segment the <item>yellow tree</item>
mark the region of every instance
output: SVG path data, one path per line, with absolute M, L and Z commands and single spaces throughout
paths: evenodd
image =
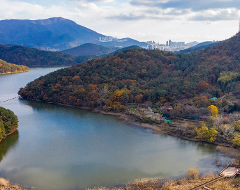
M 235 122 L 234 121 L 233 126 L 236 131 L 240 131 L 240 120 L 239 120 Z
M 236 134 L 238 135 L 235 135 L 234 139 L 232 141 L 234 147 L 240 147 L 240 134 Z
M 214 142 L 216 139 L 216 137 L 218 133 L 215 129 L 211 128 L 209 129 L 204 122 L 200 128 L 197 128 L 195 129 L 197 133 L 198 138 L 203 141 L 212 142 Z
M 214 105 L 210 105 L 208 108 L 212 115 L 212 116 L 216 116 L 218 113 L 218 108 L 215 106 Z

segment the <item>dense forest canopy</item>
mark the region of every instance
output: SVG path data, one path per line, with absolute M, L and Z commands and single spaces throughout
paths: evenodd
M 8 63 L 7 62 L 0 59 L 0 74 L 4 74 L 13 73 L 25 72 L 29 71 L 29 68 L 25 66 L 21 65 L 19 65 Z
M 13 132 L 17 129 L 18 125 L 18 119 L 17 117 L 11 110 L 3 108 L 4 107 L 0 107 L 0 141 L 5 138 L 5 137 Z
M 202 103 L 196 103 L 203 97 L 208 99 L 212 97 L 220 97 L 229 92 L 236 94 L 240 94 L 240 42 L 237 34 L 235 36 L 212 47 L 190 54 L 178 54 L 156 50 L 132 49 L 117 53 L 103 58 L 99 58 L 65 69 L 59 70 L 38 79 L 28 84 L 25 88 L 20 90 L 19 93 L 23 98 L 55 103 L 77 106 L 101 107 L 107 110 L 119 110 L 124 109 L 124 105 L 131 103 L 143 103 L 147 101 L 155 105 L 161 106 L 166 102 L 175 103 L 185 99 L 191 99 L 197 105 L 201 107 Z

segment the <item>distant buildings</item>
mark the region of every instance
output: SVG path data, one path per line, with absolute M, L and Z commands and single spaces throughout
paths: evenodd
M 99 37 L 99 41 L 102 42 L 109 42 L 114 40 L 115 39 L 111 36 L 107 36 L 103 37 Z
M 165 51 L 178 51 L 189 48 L 197 44 L 190 43 L 186 44 L 185 42 L 174 42 L 170 40 L 165 43 L 167 44 L 160 44 L 153 41 L 149 41 L 147 42 L 148 44 L 148 49 L 159 49 Z
M 165 50 L 165 45 L 164 44 L 160 44 L 153 41 L 149 41 L 147 42 L 148 46 L 147 49 L 156 49 Z
M 114 41 L 119 42 L 124 42 L 128 40 L 126 39 L 121 39 L 115 38 L 111 36 L 106 36 L 104 37 L 99 37 L 99 41 L 102 42 L 110 42 Z
M 169 39 L 169 43 L 167 40 L 166 45 L 167 46 L 174 47 L 178 47 L 185 46 L 185 42 L 174 42 L 170 40 Z
M 143 47 L 141 48 L 152 49 L 159 49 L 163 51 L 178 51 L 189 48 L 199 43 L 195 42 L 189 43 L 186 44 L 185 42 L 174 42 L 171 40 L 170 40 L 165 43 L 167 44 L 163 44 L 157 43 L 154 41 L 148 41 L 147 44 L 148 44 L 147 47 Z M 121 39 L 115 38 L 111 36 L 102 36 L 104 37 L 99 37 L 99 41 L 102 42 L 122 42 L 129 41 L 125 38 Z

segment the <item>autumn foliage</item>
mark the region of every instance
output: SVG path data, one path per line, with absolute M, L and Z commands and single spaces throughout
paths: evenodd
M 212 116 L 216 116 L 218 113 L 218 108 L 216 106 L 212 105 L 211 104 L 208 108 L 211 113 Z
M 15 73 L 22 72 L 26 72 L 30 69 L 28 67 L 21 65 L 19 65 L 8 63 L 7 62 L 0 59 L 0 74 Z
M 13 132 L 13 131 L 17 129 L 18 125 L 18 119 L 17 117 L 11 110 L 3 108 L 4 107 L 0 107 L 0 141 L 5 138 L 6 138 L 6 136 Z
M 209 107 L 210 113 L 214 116 L 218 115 L 218 110 L 215 106 L 214 102 L 211 102 L 211 97 L 219 98 L 227 92 L 240 95 L 240 43 L 236 36 L 228 40 L 221 42 L 215 46 L 195 53 L 187 54 L 179 54 L 157 50 L 133 49 L 126 50 L 102 58 L 98 58 L 69 68 L 59 70 L 38 79 L 30 83 L 24 88 L 19 91 L 19 95 L 24 98 L 59 104 L 63 104 L 81 107 L 99 107 L 108 110 L 124 110 L 125 105 L 131 103 L 141 104 L 147 102 L 151 102 L 153 106 L 161 106 L 168 101 L 173 105 L 180 100 L 185 99 L 192 99 L 191 105 L 187 107 L 193 110 L 193 106 L 199 109 Z M 179 115 L 183 115 L 182 112 L 190 112 L 186 109 L 181 107 L 175 110 L 179 110 Z
M 204 122 L 200 128 L 197 128 L 195 129 L 197 133 L 198 138 L 203 141 L 210 142 L 214 142 L 216 139 L 216 137 L 218 133 L 215 129 L 212 128 L 208 128 Z

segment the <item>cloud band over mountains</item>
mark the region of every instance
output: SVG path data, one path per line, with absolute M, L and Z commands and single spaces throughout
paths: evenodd
M 178 19 L 185 20 L 207 21 L 230 20 L 236 20 L 240 19 L 240 5 L 239 0 L 180 0 L 132 0 L 129 2 L 132 7 L 131 12 L 125 14 L 121 13 L 121 14 L 108 17 L 109 18 L 117 19 L 122 20 L 128 20 L 151 19 L 155 19 L 164 20 L 162 19 L 171 20 L 180 20 Z
M 137 6 L 154 7 L 158 7 L 164 9 L 172 8 L 177 9 L 190 9 L 193 11 L 201 11 L 211 9 L 218 9 L 235 8 L 240 9 L 240 5 L 239 0 L 131 0 L 130 3 L 131 4 Z

